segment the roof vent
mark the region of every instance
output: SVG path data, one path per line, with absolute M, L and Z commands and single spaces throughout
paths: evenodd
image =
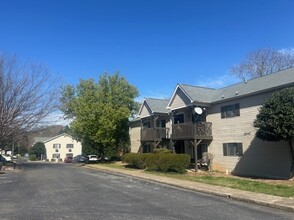
M 236 90 L 235 95 L 238 95 L 238 91 L 237 92 Z
M 244 81 L 244 85 L 245 84 L 248 82 L 246 78 Z
M 222 95 L 222 99 L 224 99 L 224 97 L 226 96 Z

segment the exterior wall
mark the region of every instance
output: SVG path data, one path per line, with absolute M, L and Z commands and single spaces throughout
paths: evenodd
M 151 111 L 147 105 L 146 106 L 146 102 L 145 101 L 143 106 L 142 107 L 142 111 L 141 109 L 140 116 L 141 118 L 150 116 L 151 115 Z
M 73 139 L 69 136 L 65 134 L 66 135 L 62 135 L 55 137 L 57 138 L 52 138 L 52 139 L 46 142 L 44 142 L 46 150 L 46 155 L 48 160 L 51 161 L 58 161 L 58 159 L 51 160 L 53 159 L 53 154 L 55 154 L 59 153 L 60 155 L 59 159 L 60 159 L 63 161 L 66 156 L 66 154 L 71 153 L 73 154 L 73 157 L 81 154 L 82 152 L 82 147 L 81 143 Z M 58 149 L 54 149 L 53 146 L 55 144 L 59 144 L 62 146 Z M 66 144 L 73 144 L 73 148 L 72 148 L 67 148 Z M 71 149 L 71 152 L 69 152 L 70 150 Z M 58 150 L 58 152 L 55 151 Z
M 250 176 L 257 176 L 275 178 L 288 178 L 291 165 L 288 147 L 285 142 L 264 142 L 255 137 L 256 130 L 253 126 L 253 122 L 258 114 L 258 109 L 263 102 L 270 96 L 270 92 L 266 94 L 262 94 L 214 105 L 208 109 L 207 121 L 212 122 L 212 128 L 213 140 L 209 146 L 209 152 L 214 155 L 213 164 L 213 169 L 224 171 L 226 170 L 239 175 Z M 243 156 L 223 156 L 223 143 L 228 143 L 231 142 L 241 142 L 243 146 Z M 227 105 L 234 104 L 239 102 L 240 106 L 240 116 L 229 118 L 221 118 L 221 107 Z
M 177 89 L 177 90 L 173 99 L 171 102 L 170 107 L 171 109 L 175 109 L 182 108 L 190 104 L 191 104 L 191 102 L 187 97 L 182 91 L 181 89 Z
M 141 122 L 139 119 L 138 121 L 136 121 L 130 122 L 129 131 L 131 147 L 131 152 L 134 153 L 138 153 L 140 150 L 140 144 L 141 146 L 140 140 Z

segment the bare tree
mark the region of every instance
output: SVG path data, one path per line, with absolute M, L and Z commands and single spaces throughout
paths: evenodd
M 294 67 L 294 54 L 292 50 L 277 51 L 269 48 L 270 49 L 261 49 L 251 52 L 244 61 L 237 65 L 233 66 L 230 70 L 233 75 L 239 78 L 244 81 L 252 78 L 256 78 L 279 71 L 289 68 Z
M 2 148 L 5 143 L 10 142 L 16 137 L 21 135 L 25 132 L 35 128 L 43 123 L 46 123 L 46 117 L 58 108 L 59 92 L 57 81 L 49 71 L 43 66 L 36 64 L 30 64 L 28 65 L 20 64 L 15 57 L 9 57 L 4 55 L 0 55 L 0 148 Z

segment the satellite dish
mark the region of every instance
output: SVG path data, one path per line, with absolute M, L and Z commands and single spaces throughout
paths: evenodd
M 199 107 L 195 107 L 194 109 L 195 113 L 198 113 L 196 114 L 201 115 L 203 113 L 203 109 Z

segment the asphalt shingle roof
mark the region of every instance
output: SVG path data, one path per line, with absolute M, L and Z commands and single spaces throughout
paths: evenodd
M 294 68 L 291 68 L 274 73 L 261 77 L 253 79 L 247 81 L 222 88 L 218 89 L 214 89 L 194 86 L 187 85 L 181 84 L 179 85 L 182 90 L 187 94 L 189 98 L 196 102 L 211 103 L 229 99 L 237 97 L 244 96 L 261 92 L 281 88 L 281 87 L 294 86 Z
M 163 99 L 147 98 L 145 100 L 148 105 L 153 113 L 168 113 L 168 112 L 167 108 L 166 108 L 169 101 L 170 100 Z

